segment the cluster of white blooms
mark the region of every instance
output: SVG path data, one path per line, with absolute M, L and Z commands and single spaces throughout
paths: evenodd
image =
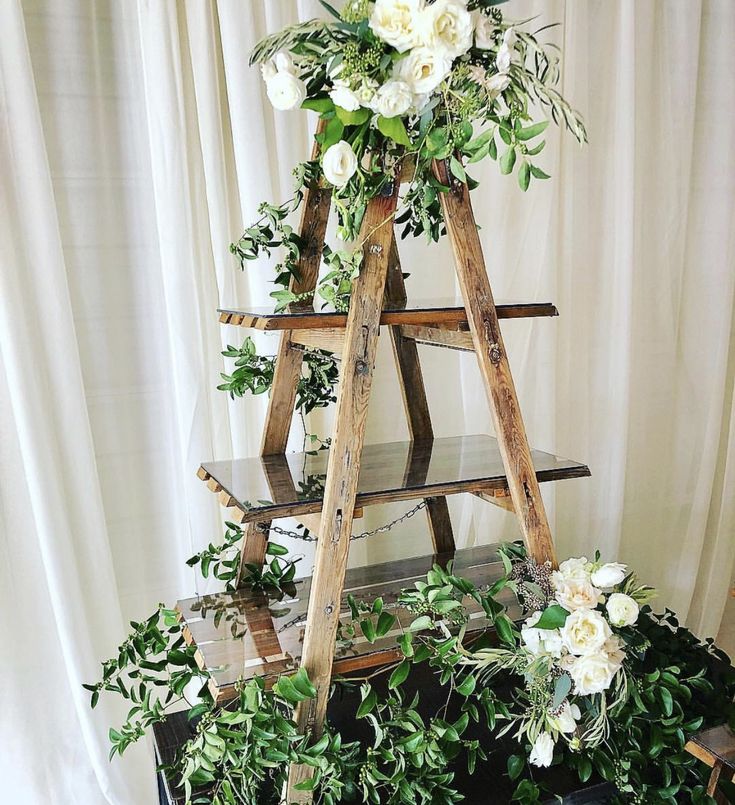
M 474 45 L 481 49 L 495 48 L 495 25 L 491 18 L 479 11 L 469 13 L 466 0 L 436 0 L 428 5 L 424 0 L 376 0 L 369 22 L 371 29 L 376 37 L 390 45 L 405 56 L 396 62 L 390 83 L 404 99 L 409 92 L 412 96 L 412 103 L 401 102 L 394 107 L 402 110 L 388 109 L 393 114 L 385 114 L 375 100 L 369 107 L 386 117 L 421 111 L 428 101 L 431 94 L 450 74 L 454 60 L 463 55 Z M 513 29 L 508 29 L 497 54 L 496 65 L 503 79 L 498 82 L 498 92 L 508 86 L 514 39 Z
M 542 611 L 535 612 L 527 619 L 521 631 L 521 638 L 528 652 L 535 656 L 546 655 L 551 658 L 556 666 L 571 677 L 576 695 L 585 696 L 603 692 L 610 687 L 625 658 L 622 640 L 612 632 L 611 626 L 620 627 L 633 625 L 637 620 L 640 608 L 633 598 L 623 593 L 613 592 L 606 597 L 604 593 L 622 582 L 626 574 L 626 566 L 618 563 L 596 564 L 589 562 L 586 557 L 567 559 L 551 576 L 556 602 L 569 613 L 561 627 L 553 629 L 540 629 L 536 627 L 542 616 Z M 542 766 L 551 765 L 555 740 L 550 732 L 542 732 L 534 743 L 529 762 Z M 550 714 L 549 720 L 559 733 L 574 732 L 580 713 L 578 708 L 567 701 L 559 714 Z M 604 605 L 604 612 L 597 608 Z

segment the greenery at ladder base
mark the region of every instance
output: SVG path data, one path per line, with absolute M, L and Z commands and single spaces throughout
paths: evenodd
M 438 565 L 389 607 L 382 600 L 350 601 L 351 617 L 340 627 L 340 640 L 345 647 L 356 635 L 375 643 L 397 628 L 396 609 L 413 612 L 414 620 L 396 639 L 402 660 L 379 671 L 387 680 L 387 695 L 380 695 L 371 680 L 334 680 L 334 690 L 360 684 L 360 702 L 355 716 L 369 729 L 370 741 L 347 742 L 327 723 L 320 736 L 300 735 L 293 720 L 293 708 L 316 693 L 304 670 L 281 676 L 269 691 L 261 678 L 243 682 L 235 699 L 221 707 L 214 703 L 190 647 L 185 645 L 176 613 L 161 606 L 148 620 L 132 624 L 133 630 L 114 657 L 103 664 L 102 681 L 88 685 L 94 706 L 104 690 L 121 696 L 132 704 L 125 724 L 110 731 L 112 755 L 122 752 L 174 708 L 187 704 L 196 730 L 168 772 L 184 786 L 191 804 L 230 805 L 279 803 L 290 763 L 306 764 L 314 772 L 301 786 L 313 792 L 315 803 L 453 803 L 462 801 L 453 784 L 452 763 L 466 762 L 470 771 L 487 760 L 483 747 L 492 746 L 512 722 L 524 695 L 522 680 L 509 672 L 496 675 L 491 686 L 483 683 L 482 674 L 466 659 L 498 646 L 518 647 L 520 634 L 507 606 L 508 591 L 518 591 L 511 563 L 527 560 L 520 546 L 507 546 L 509 570 L 490 586 L 481 587 Z M 713 803 L 704 790 L 709 770 L 683 749 L 690 733 L 728 720 L 735 726 L 735 672 L 711 642 L 701 643 L 668 612 L 658 616 L 643 606 L 637 625 L 637 650 L 630 655 L 628 697 L 607 717 L 610 729 L 606 739 L 591 749 L 558 743 L 552 762 L 574 769 L 583 784 L 595 773 L 617 785 L 620 803 Z M 507 772 L 516 787 L 513 802 L 534 805 L 553 795 L 532 763 L 531 745 L 521 739 L 507 761 Z M 431 716 L 421 713 L 420 700 L 403 694 L 415 671 L 428 665 L 447 692 L 447 704 Z M 472 612 L 485 614 L 489 627 L 466 643 L 463 636 Z M 471 724 L 482 726 L 487 740 L 467 737 Z M 201 687 L 194 702 L 186 699 L 192 687 Z M 230 525 L 230 546 L 238 529 Z M 276 560 L 283 549 L 269 549 Z M 205 569 L 201 554 L 193 559 Z M 450 702 L 455 716 L 447 719 Z M 713 659 L 723 663 L 713 670 Z

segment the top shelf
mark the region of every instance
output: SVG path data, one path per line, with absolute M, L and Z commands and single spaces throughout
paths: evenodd
M 319 311 L 309 306 L 289 311 L 274 313 L 270 307 L 250 307 L 246 309 L 219 308 L 220 322 L 265 331 L 332 328 L 345 328 L 348 314 L 328 311 Z M 455 298 L 438 298 L 397 302 L 385 302 L 380 322 L 384 325 L 440 325 L 459 330 L 468 330 L 467 318 L 463 300 Z M 557 309 L 551 302 L 527 302 L 504 301 L 496 303 L 498 319 L 550 317 L 559 315 Z

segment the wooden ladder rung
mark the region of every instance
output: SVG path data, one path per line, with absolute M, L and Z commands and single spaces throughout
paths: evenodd
M 511 513 L 515 513 L 515 510 L 510 493 L 507 489 L 498 489 L 486 492 L 480 491 L 473 494 L 484 501 L 485 501 L 493 504 Z
M 318 328 L 313 329 L 302 329 L 290 331 L 290 343 L 311 349 L 325 350 L 332 353 L 337 357 L 341 356 L 343 350 L 345 330 L 340 328 Z
M 418 325 L 402 325 L 400 329 L 401 335 L 419 343 L 455 349 L 465 351 L 475 351 L 474 342 L 470 332 L 453 329 L 446 329 L 442 327 L 434 327 Z

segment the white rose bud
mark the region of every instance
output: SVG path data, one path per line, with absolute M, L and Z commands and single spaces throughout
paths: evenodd
M 593 572 L 591 576 L 591 580 L 594 585 L 601 588 L 610 588 L 622 582 L 625 578 L 627 565 L 618 563 L 608 563 L 603 565 Z
M 405 81 L 410 87 L 413 93 L 417 95 L 427 94 L 433 92 L 451 71 L 451 60 L 445 53 L 428 49 L 424 47 L 419 47 L 414 49 L 404 58 L 397 63 L 394 73 L 395 78 Z
M 581 609 L 594 609 L 603 599 L 599 590 L 586 580 L 568 580 L 556 586 L 556 599 L 561 606 L 570 611 Z
M 574 733 L 577 726 L 577 722 L 581 717 L 581 712 L 578 706 L 570 704 L 566 699 L 558 714 L 550 718 L 550 720 L 557 730 L 566 734 Z
M 384 117 L 389 118 L 405 115 L 412 106 L 414 97 L 410 87 L 405 81 L 393 79 L 385 83 L 376 93 L 371 103 L 371 107 L 375 112 Z
M 275 76 L 267 80 L 266 85 L 268 97 L 275 108 L 281 110 L 291 110 L 300 107 L 306 97 L 306 87 L 303 81 L 296 76 L 289 72 L 279 71 Z
M 369 25 L 376 37 L 391 45 L 400 53 L 406 52 L 417 44 L 418 38 L 415 23 L 419 14 L 424 8 L 424 0 L 377 0 L 369 20 Z
M 334 82 L 334 87 L 328 94 L 335 105 L 349 112 L 353 112 L 359 109 L 361 104 L 358 96 L 349 86 L 347 82 L 338 80 Z
M 344 187 L 356 172 L 358 165 L 357 158 L 350 144 L 342 140 L 328 148 L 323 157 L 322 164 L 323 173 L 328 182 L 336 187 Z
M 554 741 L 551 735 L 546 732 L 542 732 L 538 736 L 533 745 L 529 758 L 529 762 L 533 765 L 540 767 L 547 767 L 551 765 L 553 759 Z
M 496 67 L 500 73 L 505 73 L 509 72 L 512 61 L 512 52 L 504 43 L 499 49 L 496 58 Z
M 495 34 L 495 25 L 492 19 L 480 10 L 475 10 L 472 14 L 474 24 L 475 44 L 477 48 L 485 50 L 493 48 L 495 45 L 494 32 Z
M 466 7 L 466 3 L 459 0 L 436 0 L 432 4 L 426 7 L 418 17 L 417 27 L 422 45 L 435 50 L 442 50 L 451 60 L 467 52 L 471 46 L 474 32 L 474 27 L 472 17 Z
M 623 593 L 614 593 L 609 596 L 606 607 L 610 621 L 614 626 L 619 627 L 629 626 L 635 624 L 638 618 L 639 612 L 639 606 L 633 598 Z
M 607 640 L 611 637 L 612 633 L 606 620 L 601 614 L 593 610 L 578 609 L 570 614 L 566 619 L 565 623 L 561 630 L 561 635 L 565 646 L 570 653 L 578 656 L 599 651 Z
M 618 668 L 603 652 L 595 654 L 587 654 L 577 658 L 569 670 L 575 686 L 575 693 L 579 695 L 590 695 L 604 691 L 609 687 Z
M 508 27 L 505 31 L 503 35 L 503 45 L 512 50 L 515 44 L 517 37 L 515 31 L 513 27 Z

